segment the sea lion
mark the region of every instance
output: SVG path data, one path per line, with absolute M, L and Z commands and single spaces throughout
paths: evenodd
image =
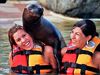
M 39 40 L 43 42 L 47 45 L 49 45 L 53 47 L 54 49 L 54 53 L 60 63 L 61 61 L 61 48 L 65 47 L 66 45 L 64 40 L 60 32 L 54 25 L 54 24 L 49 21 L 45 18 L 43 16 L 43 12 L 44 10 L 42 6 L 38 4 L 30 4 L 28 5 L 24 8 L 24 9 L 22 17 L 23 19 L 23 26 L 28 33 L 32 33 L 30 34 L 33 35 L 34 39 Z

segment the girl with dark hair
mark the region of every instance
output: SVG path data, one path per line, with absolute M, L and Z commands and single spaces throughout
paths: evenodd
M 31 38 L 30 34 L 29 34 L 24 30 L 22 26 L 18 25 L 16 25 L 10 29 L 8 33 L 10 45 L 11 45 L 12 50 L 9 56 L 9 61 L 11 69 L 13 72 L 23 74 L 44 74 L 48 73 L 55 72 L 57 68 L 56 64 L 57 64 L 56 60 L 53 53 L 53 48 L 50 46 L 45 45 L 42 43 L 38 41 L 37 42 L 32 38 Z
M 98 37 L 98 33 L 96 31 L 96 27 L 93 21 L 89 20 L 82 20 L 80 21 L 79 21 L 75 24 L 74 25 L 72 29 L 71 34 L 70 33 L 71 40 L 68 44 L 66 48 L 65 46 L 61 51 L 63 57 L 62 60 L 63 66 L 61 68 L 61 73 L 65 73 L 70 74 L 68 73 L 75 74 L 93 74 L 98 73 L 100 72 L 99 68 L 100 70 L 100 58 L 97 57 L 100 56 L 100 55 L 96 55 L 99 54 L 100 54 L 99 51 L 100 53 L 100 38 Z M 97 54 L 94 53 L 97 52 Z M 98 58 L 99 60 L 96 59 Z M 96 62 L 97 61 L 99 62 Z

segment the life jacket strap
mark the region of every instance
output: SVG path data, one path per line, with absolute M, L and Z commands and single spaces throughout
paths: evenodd
M 24 51 L 19 51 L 13 54 L 13 57 L 17 55 L 26 55 L 37 54 L 42 55 L 42 52 L 38 51 L 26 50 L 22 50 Z
M 26 66 L 19 65 L 16 67 L 11 67 L 12 71 L 16 72 L 17 73 L 23 73 L 22 70 L 26 71 L 27 73 L 25 74 L 29 73 L 27 74 L 34 74 L 34 70 L 36 70 L 36 74 L 40 74 L 40 70 L 48 69 L 52 69 L 52 66 L 50 65 L 41 65 L 29 66 L 28 67 Z
M 78 48 L 74 50 L 67 50 L 66 53 L 73 54 L 73 53 L 80 54 L 87 54 L 91 56 L 93 56 L 93 53 L 89 51 L 85 50 L 82 50 Z
M 23 74 L 27 74 L 22 72 L 23 71 L 27 71 L 27 72 L 29 75 L 31 71 L 32 73 L 33 69 L 32 67 L 27 67 L 19 65 L 16 67 L 11 67 L 11 69 L 13 72 Z M 34 75 L 34 72 L 33 73 Z
M 85 74 L 85 72 L 86 70 L 91 71 L 96 73 L 100 73 L 100 70 L 96 68 L 90 66 L 84 65 L 86 64 L 81 64 L 69 62 L 64 62 L 63 65 L 65 69 L 65 70 L 70 67 L 72 68 L 76 68 L 81 69 L 81 74 Z

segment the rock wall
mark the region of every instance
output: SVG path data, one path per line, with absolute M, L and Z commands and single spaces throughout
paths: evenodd
M 45 0 L 41 1 L 43 0 L 38 0 L 40 3 L 49 9 L 57 13 L 61 13 L 61 14 L 73 17 L 86 18 L 100 18 L 100 0 Z

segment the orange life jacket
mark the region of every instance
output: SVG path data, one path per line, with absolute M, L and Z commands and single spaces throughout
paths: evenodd
M 48 63 L 45 63 L 43 56 L 43 52 L 41 47 L 39 46 L 31 50 L 22 50 L 16 51 L 13 53 L 12 54 L 12 60 L 10 61 L 11 65 L 10 65 L 13 72 L 23 74 L 42 74 L 50 72 L 52 68 L 51 65 L 46 64 Z
M 92 56 L 95 50 L 98 45 L 99 43 L 100 45 L 100 39 L 96 37 L 95 37 L 91 40 L 93 41 L 90 41 L 88 45 L 85 46 L 82 50 L 78 48 L 77 48 L 73 50 L 67 50 L 66 54 L 63 56 L 62 61 L 63 65 L 61 69 L 62 74 L 63 73 L 70 74 L 92 74 L 99 73 L 100 72 L 99 69 L 96 68 L 92 63 Z

